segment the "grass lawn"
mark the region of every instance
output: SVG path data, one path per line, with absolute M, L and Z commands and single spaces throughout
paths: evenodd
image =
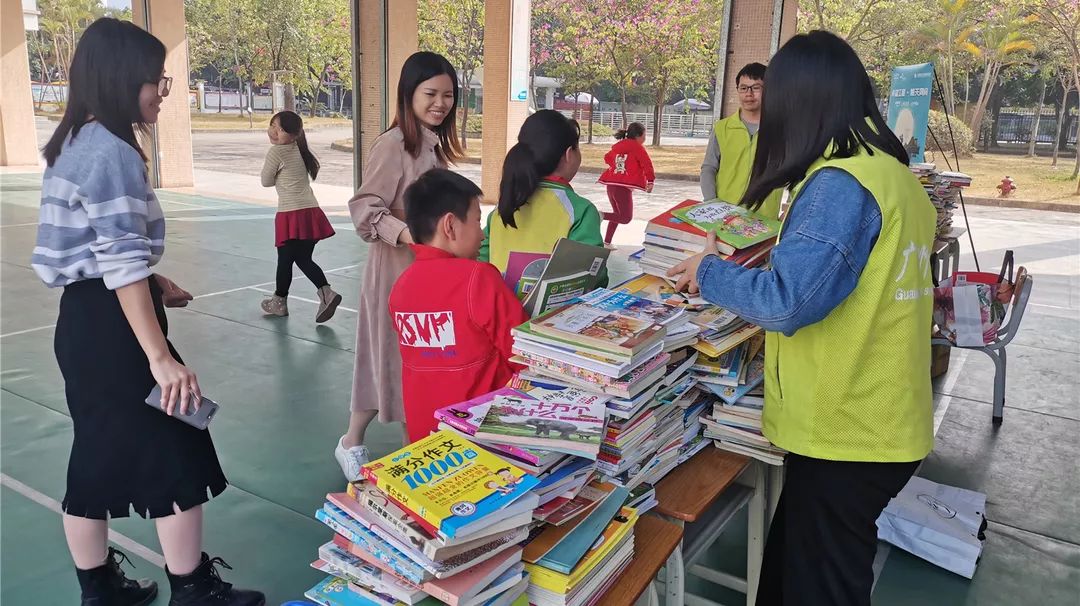
M 972 185 L 964 191 L 966 196 L 991 198 L 997 198 L 999 193 L 995 188 L 1007 174 L 1019 187 L 1010 197 L 1022 200 L 1080 205 L 1076 179 L 1070 179 L 1076 160 L 1070 157 L 1059 157 L 1057 168 L 1051 168 L 1051 159 L 1047 157 L 1030 158 L 1023 156 L 980 153 L 969 159 L 960 159 L 960 170 L 973 178 Z M 944 168 L 944 160 L 937 160 L 938 167 Z

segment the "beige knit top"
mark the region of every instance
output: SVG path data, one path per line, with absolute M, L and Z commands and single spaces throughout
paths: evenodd
M 293 143 L 281 145 L 273 144 L 267 153 L 264 166 L 261 172 L 261 182 L 264 187 L 275 186 L 278 198 L 278 213 L 316 207 L 320 206 L 310 186 L 309 176 L 297 145 L 294 141 Z

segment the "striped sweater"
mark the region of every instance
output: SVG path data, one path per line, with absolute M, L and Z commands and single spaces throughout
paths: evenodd
M 165 222 L 160 205 L 148 181 L 146 166 L 137 151 L 98 123 L 89 123 L 82 128 L 76 137 L 68 139 L 60 155 L 44 173 L 37 239 L 30 263 L 37 274 L 49 287 L 61 287 L 81 280 L 102 278 L 107 288 L 114 290 L 149 277 L 164 251 Z
M 261 174 L 261 182 L 264 187 L 275 186 L 278 197 L 278 211 L 283 212 L 320 207 L 310 185 L 308 172 L 296 142 L 294 142 L 281 145 L 273 144 L 268 151 Z

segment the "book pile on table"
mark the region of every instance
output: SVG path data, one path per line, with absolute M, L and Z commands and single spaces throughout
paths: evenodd
M 724 373 L 721 381 L 702 382 L 717 398 L 707 415 L 700 420 L 705 427 L 704 437 L 712 439 L 718 448 L 752 457 L 774 465 L 781 465 L 786 452 L 774 446 L 762 434 L 761 416 L 764 404 L 764 340 L 762 336 L 757 336 L 724 355 L 731 366 L 740 368 L 739 372 L 729 371 Z
M 648 221 L 643 245 L 645 249 L 638 263 L 645 273 L 665 277 L 668 270 L 681 262 L 702 252 L 706 244 L 707 229 L 717 233 L 717 246 L 722 258 L 747 267 L 754 267 L 765 262 L 780 230 L 780 222 L 757 215 L 743 207 L 718 200 L 703 203 L 692 200 L 687 200 Z
M 919 180 L 934 206 L 937 212 L 937 234 L 939 238 L 945 237 L 952 229 L 954 209 L 958 207 L 961 189 L 970 185 L 972 180 L 970 176 L 963 173 L 947 171 L 938 171 L 936 166 L 931 163 L 915 163 L 910 166 L 911 171 Z
M 469 437 L 508 462 L 535 455 L 543 467 L 531 492 L 537 496 L 530 533 L 522 555 L 530 579 L 527 590 L 528 601 L 533 605 L 576 606 L 593 603 L 610 585 L 633 556 L 633 527 L 640 513 L 632 505 L 648 508 L 655 505 L 655 492 L 648 487 L 631 494 L 627 488 L 598 478 L 597 460 L 605 430 L 605 397 L 570 387 L 559 388 L 536 377 L 518 376 L 506 387 L 467 402 L 442 408 L 436 414 L 443 432 Z M 555 453 L 555 463 L 543 463 L 544 452 Z
M 451 431 L 440 431 L 362 467 L 366 480 L 349 485 L 347 492 L 330 494 L 316 517 L 336 532 L 332 540 L 319 548 L 319 558 L 311 566 L 330 575 L 306 593 L 307 598 L 328 606 L 376 605 L 524 606 L 530 578 L 522 561 L 522 542 L 527 539 L 539 498 L 534 490 L 540 484 L 539 480 Z

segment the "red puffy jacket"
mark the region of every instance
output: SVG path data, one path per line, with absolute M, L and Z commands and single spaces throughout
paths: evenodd
M 608 185 L 620 185 L 640 190 L 645 190 L 647 185 L 655 181 L 654 169 L 648 153 L 643 145 L 638 140 L 626 138 L 615 143 L 604 159 L 609 168 L 601 176 L 598 182 Z

